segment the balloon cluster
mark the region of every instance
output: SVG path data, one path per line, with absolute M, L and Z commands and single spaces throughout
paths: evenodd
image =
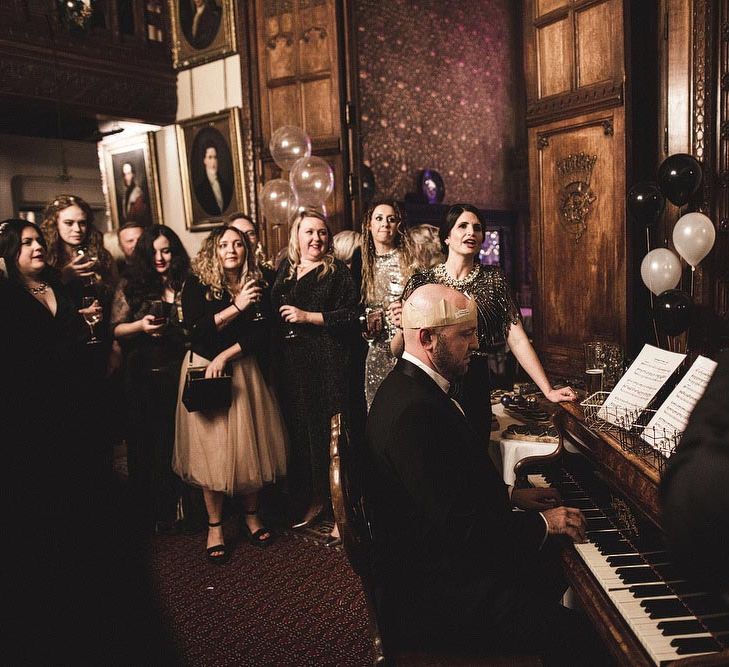
M 279 128 L 272 134 L 269 147 L 272 156 L 276 164 L 284 171 L 289 171 L 289 179 L 278 178 L 267 181 L 261 192 L 260 201 L 262 212 L 271 223 L 284 225 L 289 223 L 297 212 L 303 208 L 313 208 L 326 215 L 325 203 L 333 191 L 334 183 L 333 170 L 324 159 L 311 155 L 311 141 L 307 134 L 298 127 L 284 126 Z
M 642 227 L 649 228 L 657 222 L 664 211 L 666 199 L 678 207 L 686 205 L 699 188 L 702 180 L 702 169 L 700 164 L 693 156 L 686 154 L 674 154 L 665 159 L 658 169 L 657 182 L 641 182 L 630 188 L 627 198 L 628 210 L 634 220 Z M 656 298 L 653 309 L 654 321 L 659 331 L 669 336 L 679 335 L 688 329 L 693 305 L 692 298 L 684 292 L 676 288 L 681 280 L 682 271 L 680 258 L 671 249 L 661 248 L 652 250 L 648 252 L 642 261 L 640 269 L 643 282 Z M 702 213 L 692 212 L 680 217 L 674 226 L 672 240 L 677 253 L 694 269 L 712 249 L 715 241 L 715 229 L 710 219 Z

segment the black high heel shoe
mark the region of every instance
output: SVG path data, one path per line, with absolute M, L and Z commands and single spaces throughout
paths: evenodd
M 228 562 L 230 556 L 230 552 L 226 546 L 227 545 L 221 543 L 207 548 L 206 551 L 208 562 L 221 565 Z M 208 527 L 218 527 L 223 525 L 222 520 L 217 522 L 208 522 Z
M 242 524 L 242 530 L 246 533 L 249 540 L 254 546 L 264 547 L 269 545 L 275 538 L 273 532 L 264 525 L 253 533 L 248 527 L 244 518 Z M 243 515 L 253 516 L 258 514 L 258 509 L 250 511 L 243 510 Z M 263 537 L 267 534 L 267 537 Z

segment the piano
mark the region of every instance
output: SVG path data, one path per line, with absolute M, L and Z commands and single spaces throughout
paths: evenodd
M 548 463 L 534 469 L 529 458 L 524 461 L 516 473 L 536 486 L 549 485 L 560 489 L 565 504 L 582 508 L 587 521 L 589 543 L 565 547 L 562 558 L 566 575 L 579 602 L 620 665 L 669 665 L 691 666 L 729 665 L 729 604 L 719 596 L 709 594 L 685 579 L 672 563 L 663 543 L 658 493 L 659 473 L 648 460 L 622 448 L 618 440 L 610 434 L 592 430 L 586 427 L 580 405 L 563 402 L 552 419 L 560 435 L 559 453 Z M 571 455 L 563 446 L 566 442 L 580 453 Z M 526 477 L 524 470 L 538 470 Z

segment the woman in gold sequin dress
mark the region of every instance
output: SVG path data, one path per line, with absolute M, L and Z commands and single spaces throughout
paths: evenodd
M 390 342 L 396 332 L 401 308 L 400 300 L 403 289 L 414 269 L 412 243 L 408 234 L 404 231 L 402 215 L 398 205 L 393 200 L 376 200 L 368 208 L 363 216 L 362 235 L 362 300 L 368 313 L 368 336 L 370 343 L 365 366 L 365 391 L 368 409 L 381 382 L 394 366 L 395 359 L 390 349 Z
M 403 301 L 418 287 L 425 284 L 442 283 L 474 298 L 478 308 L 480 354 L 473 354 L 466 375 L 455 389 L 454 397 L 463 408 L 472 425 L 487 443 L 489 439 L 491 416 L 489 369 L 485 353 L 489 345 L 505 340 L 519 363 L 549 400 L 553 402 L 576 400 L 576 393 L 569 387 L 553 389 L 522 326 L 519 310 L 510 292 L 506 278 L 498 267 L 481 265 L 477 260 L 484 238 L 484 225 L 477 208 L 467 204 L 456 204 L 450 208 L 439 231 L 443 252 L 447 254 L 446 261 L 424 272 L 413 275 L 403 292 Z M 397 351 L 400 347 L 401 333 L 391 346 Z

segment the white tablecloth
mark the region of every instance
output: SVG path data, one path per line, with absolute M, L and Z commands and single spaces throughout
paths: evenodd
M 499 441 L 503 479 L 507 485 L 512 486 L 515 481 L 514 465 L 522 459 L 533 456 L 545 456 L 554 452 L 559 446 L 555 443 L 546 443 L 506 439 L 500 437 L 502 431 L 512 424 L 522 424 L 523 422 L 506 413 L 501 403 L 492 406 L 492 412 L 497 417 L 499 424 L 499 429 L 492 432 L 491 439 Z

